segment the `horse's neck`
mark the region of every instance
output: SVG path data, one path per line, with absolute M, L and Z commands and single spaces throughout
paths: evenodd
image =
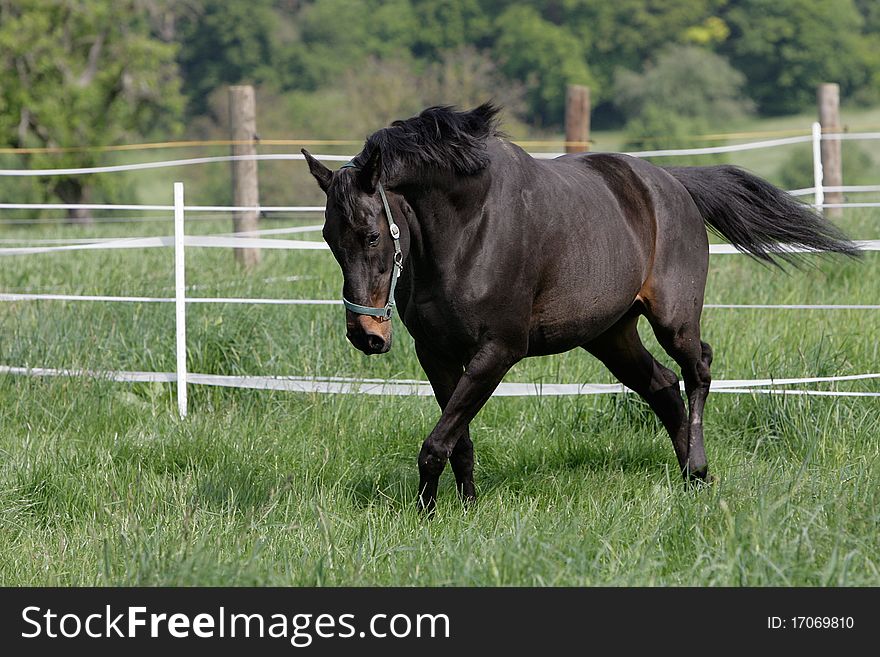
M 410 258 L 414 271 L 425 276 L 433 276 L 439 271 L 448 271 L 457 264 L 456 259 L 462 252 L 459 241 L 466 238 L 469 226 L 481 218 L 490 180 L 487 173 L 465 178 L 443 175 L 434 177 L 426 176 L 402 182 L 396 186 L 415 214 L 410 227 Z

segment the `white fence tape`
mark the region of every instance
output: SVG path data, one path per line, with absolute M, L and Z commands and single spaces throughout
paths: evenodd
M 824 192 L 859 193 L 867 193 L 880 192 L 880 185 L 846 185 L 842 186 L 822 186 Z M 788 194 L 794 196 L 801 196 L 812 195 L 815 191 L 815 187 L 810 187 L 792 190 L 788 190 Z
M 773 309 L 796 310 L 876 310 L 880 309 L 880 305 L 848 304 L 704 304 L 704 308 L 725 309 Z
M 53 209 L 68 210 L 72 209 L 93 210 L 122 210 L 145 211 L 166 211 L 171 212 L 174 206 L 168 205 L 134 204 L 90 204 L 38 203 L 0 203 L 0 209 Z
M 274 235 L 289 234 L 315 232 L 319 232 L 323 230 L 323 224 L 318 224 L 314 225 L 299 226 L 269 229 L 264 229 L 234 233 L 227 233 L 223 236 L 239 237 Z
M 274 239 L 215 236 L 205 236 L 187 235 L 185 239 L 186 246 L 217 248 L 250 248 L 296 250 L 322 250 L 329 251 L 329 246 L 323 241 L 286 240 Z
M 143 237 L 60 237 L 48 239 L 41 239 L 26 237 L 12 237 L 0 239 L 0 244 L 23 244 L 31 248 L 39 246 L 71 246 L 75 244 L 104 244 L 121 240 L 144 239 L 152 239 L 148 236 Z M 218 235 L 207 235 L 203 237 L 254 237 L 262 235 L 290 235 L 298 233 L 317 233 L 323 229 L 324 225 L 314 226 L 291 226 L 287 228 L 270 228 L 263 230 L 254 230 L 238 233 L 222 233 Z
M 152 239 L 148 236 L 141 237 L 130 237 L 54 238 L 41 239 L 35 238 L 0 238 L 0 244 L 24 244 L 32 247 L 38 245 L 63 245 L 86 244 L 99 244 L 112 242 L 120 240 L 145 239 Z M 309 225 L 271 229 L 267 229 L 234 233 L 225 233 L 216 236 L 221 237 L 249 237 L 271 235 L 296 234 L 302 233 L 319 232 L 323 229 L 323 225 Z
M 234 211 L 247 212 L 269 212 L 302 213 L 325 212 L 325 206 L 187 206 L 184 208 L 186 212 L 230 212 Z
M 159 237 L 129 238 L 116 239 L 103 242 L 54 246 L 6 247 L 0 249 L 0 256 L 28 255 L 72 251 L 103 250 L 170 247 L 174 245 L 174 239 L 171 235 Z M 216 236 L 187 235 L 184 239 L 186 246 L 216 248 L 250 248 L 296 250 L 329 250 L 328 245 L 322 241 L 289 240 Z
M 28 255 L 69 251 L 101 250 L 170 247 L 174 245 L 174 238 L 170 236 L 127 238 L 112 239 L 107 241 L 47 246 L 4 247 L 0 248 L 0 256 Z M 317 250 L 328 251 L 329 247 L 324 241 L 290 240 L 240 237 L 221 235 L 186 235 L 185 246 L 216 248 L 252 248 L 294 250 Z M 730 244 L 713 244 L 709 246 L 709 254 L 742 254 L 743 252 Z M 855 242 L 862 251 L 880 251 L 880 240 L 861 240 Z M 817 253 L 807 248 L 785 246 L 784 250 L 789 253 Z
M 127 204 L 68 204 L 60 203 L 56 204 L 48 203 L 0 203 L 0 209 L 57 209 L 68 210 L 72 209 L 91 210 L 117 210 L 164 211 L 171 212 L 175 209 L 173 205 Z M 325 211 L 325 206 L 197 206 L 185 206 L 184 211 L 189 212 L 291 212 L 321 212 Z
M 854 132 L 852 133 L 827 133 L 822 135 L 821 139 L 826 141 L 847 140 L 873 140 L 880 139 L 880 132 Z
M 853 202 L 849 203 L 823 203 L 819 205 L 819 207 L 826 208 L 873 208 L 880 207 L 880 202 Z
M 92 167 L 45 169 L 0 169 L 0 176 L 24 177 L 62 175 L 78 175 L 143 170 L 225 162 L 250 160 L 263 161 L 283 161 L 304 160 L 304 156 L 300 154 L 264 154 L 260 155 L 217 156 L 172 160 Z M 348 162 L 352 156 L 319 154 L 315 156 L 319 160 Z
M 223 387 L 325 394 L 352 394 L 394 396 L 434 396 L 428 381 L 361 379 L 338 377 L 254 376 L 214 375 L 187 373 L 187 383 Z M 713 393 L 814 395 L 823 396 L 839 396 L 880 397 L 880 392 L 856 391 L 778 390 L 768 386 L 875 379 L 880 378 L 880 372 L 836 377 L 808 377 L 804 378 L 713 381 L 712 387 Z M 167 383 L 176 382 L 177 376 L 172 372 L 102 371 L 78 369 L 35 368 L 0 366 L 0 374 L 46 377 L 85 377 L 121 382 L 154 382 Z M 631 391 L 621 384 L 560 384 L 501 382 L 493 396 L 499 397 L 528 397 L 571 396 L 626 393 Z
M 765 394 L 791 396 L 816 396 L 839 397 L 880 397 L 880 392 L 842 391 L 826 391 L 816 390 L 759 388 L 757 389 L 723 389 L 712 392 L 726 394 Z
M 47 300 L 58 301 L 113 302 L 147 303 L 175 303 L 175 297 L 120 296 L 98 295 L 82 295 L 19 293 L 0 293 L 0 301 L 16 302 L 21 301 Z M 206 297 L 186 297 L 186 303 L 244 304 L 283 305 L 342 305 L 342 300 L 320 299 L 296 299 L 262 298 Z
M 711 244 L 709 247 L 710 254 L 723 255 L 734 254 L 744 254 L 732 244 Z M 876 251 L 880 250 L 880 240 L 853 240 L 861 251 Z M 794 247 L 786 245 L 780 245 L 786 253 L 820 253 L 815 250 L 801 247 Z
M 143 237 L 106 237 L 102 238 L 96 237 L 90 238 L 47 238 L 43 239 L 39 238 L 4 238 L 0 239 L 0 244 L 23 244 L 32 246 L 37 245 L 61 245 L 84 244 L 93 244 L 109 242 L 121 239 L 140 239 Z
M 666 149 L 629 152 L 623 153 L 638 158 L 657 157 L 664 157 L 739 152 L 800 143 L 806 143 L 812 141 L 812 137 L 808 135 L 792 137 L 720 146 L 679 149 Z M 561 152 L 531 153 L 532 157 L 539 159 L 553 159 L 566 154 Z
M 149 223 L 172 222 L 174 217 L 169 214 L 159 216 L 121 217 L 112 216 L 108 217 L 91 217 L 91 225 L 114 224 Z M 21 226 L 44 225 L 55 226 L 67 228 L 71 226 L 67 217 L 51 217 L 38 219 L 14 219 L 0 218 L 0 226 Z M 190 216 L 186 218 L 187 223 L 198 222 L 216 221 L 220 219 L 228 221 L 229 217 L 228 212 L 221 215 L 215 213 Z

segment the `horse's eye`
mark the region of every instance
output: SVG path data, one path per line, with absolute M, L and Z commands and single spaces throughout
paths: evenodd
M 368 242 L 370 246 L 374 246 L 378 244 L 379 238 L 380 236 L 378 232 L 374 231 L 368 235 Z

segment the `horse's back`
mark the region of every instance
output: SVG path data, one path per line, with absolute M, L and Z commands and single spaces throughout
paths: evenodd
M 687 189 L 667 171 L 644 160 L 623 154 L 607 153 L 569 154 L 553 161 L 563 166 L 572 166 L 586 177 L 592 179 L 598 176 L 613 196 L 618 210 L 618 217 L 623 219 L 640 246 L 650 245 L 651 266 L 656 267 L 675 259 L 684 266 L 686 260 L 692 260 L 696 268 L 701 268 L 700 261 L 708 258 L 707 238 L 703 219 Z M 591 213 L 591 219 L 597 219 L 597 213 Z
M 536 234 L 533 257 L 540 261 L 534 301 L 529 353 L 536 354 L 561 351 L 577 346 L 603 332 L 629 310 L 647 281 L 652 280 L 657 258 L 667 262 L 678 241 L 687 239 L 698 226 L 705 243 L 705 231 L 686 190 L 674 178 L 658 167 L 625 155 L 596 153 L 571 155 L 548 161 L 523 161 L 518 202 L 514 204 L 523 215 L 520 220 Z

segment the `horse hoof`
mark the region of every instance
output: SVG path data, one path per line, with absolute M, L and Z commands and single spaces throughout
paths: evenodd
M 701 488 L 716 483 L 716 477 L 708 472 L 708 468 L 705 466 L 697 470 L 685 470 L 683 473 L 685 483 L 689 486 L 697 488 Z
M 466 507 L 473 505 L 476 501 L 476 493 L 473 484 L 468 485 L 467 484 L 458 487 L 459 498 L 462 504 Z
M 418 511 L 424 516 L 430 518 L 435 514 L 436 506 L 435 498 L 424 499 L 420 495 L 417 501 Z

